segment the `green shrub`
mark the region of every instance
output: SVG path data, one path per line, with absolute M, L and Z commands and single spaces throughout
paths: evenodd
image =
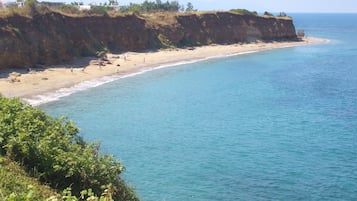
M 57 197 L 56 193 L 47 186 L 39 184 L 39 183 L 36 179 L 28 177 L 23 169 L 16 163 L 1 156 L 0 157 L 0 200 L 40 200 L 44 200 L 50 197 Z
M 37 0 L 26 0 L 25 2 L 25 6 L 34 7 L 36 6 L 37 2 Z
M 229 11 L 236 13 L 244 15 L 253 15 L 255 16 L 259 14 L 255 11 L 251 11 L 244 9 L 232 9 Z
M 164 48 L 174 47 L 173 46 L 173 45 L 171 41 L 163 34 L 160 33 L 158 36 L 159 41 L 161 42 L 161 46 Z
M 113 10 L 113 8 L 105 6 L 91 6 L 91 9 L 88 11 L 83 11 L 86 12 L 91 15 L 95 14 L 96 15 L 101 15 L 106 16 L 109 14 L 106 12 Z
M 266 16 L 274 16 L 272 13 L 265 11 L 263 15 Z
M 99 143 L 87 143 L 78 135 L 79 129 L 75 126 L 73 122 L 68 120 L 64 117 L 60 118 L 53 118 L 45 114 L 44 112 L 29 105 L 16 98 L 8 99 L 0 96 L 0 153 L 13 160 L 21 162 L 28 172 L 32 175 L 37 177 L 42 182 L 49 183 L 52 187 L 63 190 L 72 185 L 73 195 L 79 195 L 82 189 L 92 189 L 95 194 L 100 195 L 104 188 L 109 185 L 112 185 L 113 196 L 115 200 L 138 200 L 133 190 L 125 184 L 123 180 L 119 177 L 125 167 L 111 155 L 103 155 L 99 154 Z
M 58 9 L 64 13 L 71 14 L 80 14 L 81 12 L 76 6 L 72 5 L 64 4 L 65 5 L 61 5 Z
M 161 2 L 161 0 L 151 1 L 145 0 L 144 2 L 140 4 L 136 3 L 131 3 L 127 6 L 121 6 L 120 11 L 123 12 L 152 12 L 167 11 L 171 11 L 178 12 L 178 11 L 183 9 L 184 6 L 183 5 L 179 5 L 178 1 L 171 1 Z M 191 3 L 192 8 L 193 10 L 193 7 Z

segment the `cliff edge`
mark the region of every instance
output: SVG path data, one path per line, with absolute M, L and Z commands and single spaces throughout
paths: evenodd
M 126 51 L 138 51 L 153 50 L 166 47 L 182 47 L 215 44 L 226 44 L 252 42 L 257 40 L 266 41 L 297 40 L 296 32 L 291 18 L 267 17 L 237 14 L 229 12 L 183 13 L 163 13 L 153 14 L 149 16 L 127 15 L 113 17 L 109 16 L 69 16 L 55 12 L 42 13 L 31 17 L 16 15 L 0 18 L 0 69 L 10 68 L 8 67 L 24 68 L 28 66 L 57 64 L 77 57 L 94 56 L 96 52 L 108 48 L 111 52 Z

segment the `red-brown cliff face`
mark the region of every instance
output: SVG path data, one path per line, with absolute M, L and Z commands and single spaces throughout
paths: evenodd
M 250 42 L 258 40 L 296 40 L 295 28 L 291 19 L 274 18 L 270 18 L 248 15 L 240 15 L 227 12 L 219 12 L 217 13 L 209 13 L 201 15 L 192 15 L 178 16 L 177 20 L 183 29 L 183 38 L 181 38 L 181 42 L 189 41 L 196 45 L 214 43 L 223 44 L 225 43 Z
M 91 56 L 105 47 L 112 51 L 141 51 L 151 49 L 156 49 L 169 46 L 175 46 L 179 47 L 212 44 L 210 43 L 227 44 L 260 40 L 297 40 L 295 29 L 291 19 L 271 18 L 235 14 L 227 12 L 223 12 L 200 14 L 180 14 L 168 17 L 162 16 L 160 21 L 151 20 L 133 15 L 114 17 L 106 16 L 72 17 L 52 12 L 31 17 L 15 16 L 0 19 L 0 68 L 32 66 L 38 64 L 57 64 L 75 57 Z

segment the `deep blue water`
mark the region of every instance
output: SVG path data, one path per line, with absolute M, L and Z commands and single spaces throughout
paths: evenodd
M 126 165 L 125 179 L 134 186 L 139 196 L 145 201 L 156 201 L 255 200 L 357 200 L 357 14 L 293 14 L 296 29 L 304 29 L 308 36 L 328 38 L 331 43 L 297 47 L 206 61 L 158 70 L 112 82 L 62 99 L 42 106 L 48 113 L 58 116 L 65 115 L 74 120 L 81 129 L 81 134 L 88 140 L 102 141 L 102 153 L 113 154 Z

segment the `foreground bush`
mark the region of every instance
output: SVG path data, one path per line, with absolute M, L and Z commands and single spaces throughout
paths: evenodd
M 58 194 L 48 186 L 40 184 L 36 179 L 27 176 L 25 171 L 21 167 L 18 163 L 12 161 L 0 155 L 0 201 L 9 201 L 14 200 L 18 201 L 27 200 L 41 201 L 51 197 L 60 197 L 60 195 Z
M 9 158 L 19 162 L 23 165 L 30 175 L 37 177 L 41 181 L 47 183 L 54 188 L 62 191 L 70 187 L 74 195 L 80 195 L 81 191 L 85 189 L 93 189 L 93 194 L 100 195 L 104 189 L 108 189 L 115 200 L 138 200 L 133 190 L 125 184 L 119 176 L 124 169 L 123 165 L 112 156 L 99 154 L 99 144 L 95 143 L 86 143 L 78 134 L 79 130 L 72 121 L 69 121 L 65 118 L 53 118 L 47 115 L 42 111 L 22 102 L 18 98 L 8 99 L 0 96 L 0 154 L 5 155 Z

